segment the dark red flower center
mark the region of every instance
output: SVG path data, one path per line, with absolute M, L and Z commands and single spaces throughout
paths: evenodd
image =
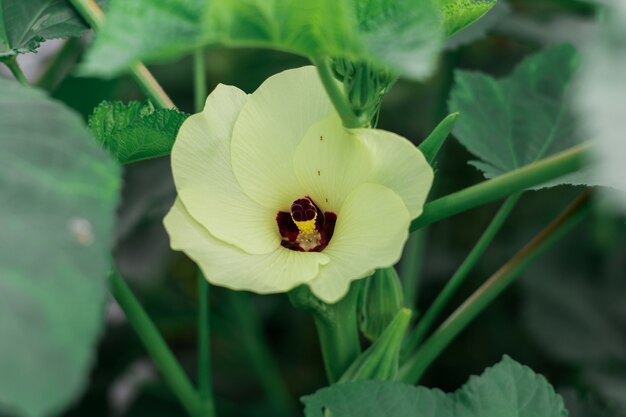
M 286 248 L 297 251 L 313 252 L 321 252 L 328 244 L 333 234 L 337 217 L 334 212 L 322 212 L 315 204 L 309 196 L 295 200 L 290 207 L 290 212 L 285 212 L 281 211 L 277 213 L 276 220 L 282 239 L 281 245 Z

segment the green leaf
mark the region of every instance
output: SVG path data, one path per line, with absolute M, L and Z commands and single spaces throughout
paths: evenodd
M 94 349 L 102 328 L 116 204 L 120 182 L 120 170 L 116 163 L 97 147 L 79 115 L 34 88 L 25 88 L 14 82 L 0 79 L 0 208 L 0 335 L 0 409 L 19 415 L 33 417 L 56 415 L 80 394 L 87 379 L 94 357 Z
M 342 57 L 385 65 L 418 80 L 430 75 L 443 38 L 440 12 L 433 0 L 320 0 L 312 1 L 290 0 L 214 0 L 210 2 L 199 0 L 112 0 L 106 21 L 86 59 L 83 69 L 86 73 L 103 76 L 111 76 L 124 71 L 134 60 L 155 61 L 178 57 L 202 45 L 222 45 L 234 47 L 262 47 L 278 49 L 306 56 L 321 56 Z
M 98 143 L 107 149 L 123 164 L 169 155 L 179 129 L 188 114 L 171 109 L 155 109 L 150 103 L 144 104 L 137 102 L 126 104 L 119 102 L 102 102 L 94 111 L 89 120 L 89 126 Z
M 489 11 L 492 7 L 496 5 L 497 0 L 437 0 L 438 5 L 440 6 L 443 17 L 445 32 L 446 36 L 451 36 L 469 26 Z
M 480 73 L 464 71 L 457 71 L 449 105 L 450 110 L 461 112 L 453 133 L 469 151 L 481 160 L 471 162 L 489 178 L 500 175 L 567 149 L 589 138 L 579 130 L 569 102 L 573 88 L 573 78 L 579 63 L 578 56 L 573 46 L 565 44 L 544 50 L 524 60 L 509 77 L 498 80 Z
M 34 52 L 44 40 L 51 39 L 78 36 L 87 28 L 67 0 L 0 0 L 0 61 L 21 53 Z
M 536 374 L 530 369 L 505 356 L 502 361 L 487 370 L 479 377 L 473 377 L 460 389 L 454 393 L 446 394 L 439 390 L 386 381 L 361 381 L 336 385 L 322 389 L 312 395 L 303 398 L 306 417 L 378 417 L 382 416 L 407 417 L 567 417 L 567 412 L 560 397 L 543 377 Z

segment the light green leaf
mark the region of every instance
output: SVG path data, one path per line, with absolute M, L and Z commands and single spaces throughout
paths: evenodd
M 14 82 L 0 79 L 0 231 L 0 397 L 0 408 L 16 415 L 34 417 L 56 415 L 81 393 L 94 358 L 94 349 L 103 324 L 104 305 L 107 297 L 107 277 L 110 266 L 110 250 L 113 238 L 114 215 L 120 183 L 118 165 L 95 145 L 80 116 L 36 89 L 26 88 Z
M 496 5 L 497 0 L 437 0 L 438 5 L 440 6 L 443 17 L 445 32 L 446 36 L 451 36 L 473 23 L 489 11 L 492 7 Z
M 87 28 L 67 0 L 0 0 L 0 61 L 20 53 L 34 52 L 43 40 L 75 36 L 79 35 Z
M 461 113 L 452 134 L 470 151 L 481 160 L 471 162 L 489 178 L 503 174 L 574 146 L 588 138 L 578 128 L 569 102 L 573 88 L 573 77 L 580 61 L 573 46 L 565 44 L 544 50 L 524 60 L 509 77 L 498 80 L 481 73 L 462 71 L 456 72 L 455 83 L 451 95 L 449 109 Z
M 440 12 L 433 0 L 320 0 L 312 1 L 290 0 L 214 0 L 210 2 L 199 0 L 112 0 L 106 21 L 86 59 L 83 71 L 93 75 L 110 76 L 125 70 L 134 60 L 155 61 L 181 56 L 201 45 L 222 45 L 234 47 L 262 47 L 278 49 L 306 56 L 328 56 L 367 61 L 388 66 L 410 77 L 418 79 L 430 75 L 443 38 Z
M 481 376 L 473 377 L 460 389 L 454 393 L 446 394 L 439 390 L 413 386 L 397 382 L 381 381 L 362 381 L 331 386 L 303 399 L 306 417 L 378 417 L 382 416 L 407 417 L 568 417 L 562 399 L 542 376 L 536 374 L 530 369 L 505 356 L 502 361 L 485 371 Z
M 89 126 L 98 143 L 107 149 L 123 164 L 169 155 L 180 126 L 189 115 L 172 109 L 155 109 L 150 103 L 144 104 L 137 102 L 133 102 L 126 104 L 119 102 L 102 102 L 94 111 L 89 120 Z

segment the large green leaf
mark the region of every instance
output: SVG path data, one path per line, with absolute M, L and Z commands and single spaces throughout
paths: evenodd
M 306 417 L 378 417 L 382 416 L 405 417 L 568 417 L 562 399 L 545 379 L 526 367 L 505 356 L 499 364 L 487 369 L 480 377 L 472 377 L 461 389 L 451 394 L 446 394 L 439 390 L 411 386 L 397 382 L 379 381 L 363 381 L 336 385 L 323 389 L 312 395 L 304 398 Z
M 42 41 L 49 39 L 61 38 L 80 35 L 86 28 L 83 22 L 73 9 L 68 0 L 0 0 L 0 60 L 10 57 L 19 53 L 32 52 L 36 50 Z
M 83 68 L 86 73 L 108 76 L 124 71 L 133 60 L 153 61 L 176 57 L 188 52 L 200 45 L 248 46 L 274 48 L 308 56 L 339 56 L 357 60 L 364 60 L 388 66 L 412 78 L 422 78 L 430 74 L 443 38 L 440 10 L 433 0 L 320 0 L 312 1 L 290 0 L 211 0 L 112 0 L 105 24 L 100 32 Z
M 83 390 L 94 355 L 94 348 L 103 324 L 103 314 L 106 298 L 114 215 L 120 182 L 118 165 L 95 144 L 79 115 L 59 103 L 47 98 L 43 92 L 0 78 L 0 228 L 1 232 L 0 245 L 0 409 L 6 409 L 12 414 L 35 417 L 56 414 Z
M 170 152 L 180 127 L 188 115 L 173 109 L 156 109 L 150 104 L 144 104 L 137 102 L 126 104 L 119 102 L 102 102 L 94 111 L 89 120 L 89 126 L 98 143 L 109 150 L 121 163 L 125 164 L 168 155 Z
M 544 50 L 524 60 L 509 77 L 498 80 L 479 72 L 457 71 L 449 105 L 450 110 L 460 113 L 453 133 L 466 148 L 481 160 L 472 163 L 488 177 L 495 177 L 576 145 L 589 138 L 577 127 L 575 118 L 570 106 L 570 100 L 573 90 L 573 79 L 580 60 L 573 46 L 565 44 Z

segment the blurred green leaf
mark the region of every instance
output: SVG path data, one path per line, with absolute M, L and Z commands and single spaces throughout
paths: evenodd
M 0 61 L 21 53 L 34 52 L 44 40 L 77 36 L 81 34 L 87 28 L 67 0 L 0 0 Z
M 102 102 L 94 111 L 89 120 L 89 127 L 96 138 L 97 142 L 107 149 L 123 164 L 167 155 L 170 153 L 177 134 L 180 127 L 188 115 L 173 109 L 156 109 L 150 104 L 135 102 L 126 104 L 119 102 Z
M 262 47 L 278 49 L 306 56 L 329 56 L 368 61 L 388 66 L 412 78 L 419 79 L 429 75 L 435 64 L 435 59 L 442 42 L 441 15 L 433 0 L 319 0 L 312 2 L 296 0 L 248 0 L 244 1 L 216 0 L 209 2 L 198 0 L 112 0 L 104 27 L 98 35 L 92 50 L 88 54 L 83 71 L 93 75 L 111 76 L 125 70 L 133 60 L 155 61 L 178 57 L 202 45 L 222 45 L 234 47 Z
M 580 62 L 573 46 L 566 44 L 544 50 L 524 60 L 509 77 L 497 80 L 488 75 L 460 70 L 456 73 L 454 86 L 451 95 L 449 109 L 461 113 L 453 132 L 458 139 L 469 151 L 481 160 L 471 162 L 489 178 L 495 177 L 569 148 L 587 139 L 577 126 L 569 101 L 572 91 L 572 80 Z M 575 182 L 585 182 L 584 177 Z
M 94 349 L 103 324 L 115 211 L 120 180 L 118 165 L 97 147 L 80 117 L 61 104 L 46 97 L 40 90 L 23 87 L 14 82 L 0 79 L 0 208 L 0 336 L 0 407 L 14 414 L 33 417 L 55 415 L 80 394 L 87 379 L 94 356 Z
M 626 78 L 624 74 L 626 66 L 626 2 L 605 2 L 607 6 L 597 23 L 592 38 L 583 52 L 583 65 L 579 79 L 580 89 L 576 97 L 577 106 L 588 134 L 595 139 L 595 155 L 598 161 L 594 172 L 601 182 L 622 191 L 621 193 L 614 193 L 612 197 L 620 206 L 623 212 L 626 213 L 626 175 L 624 175 L 624 162 L 626 158 L 626 140 L 624 140 L 623 125 L 626 118 Z
M 473 377 L 460 389 L 454 393 L 446 394 L 439 390 L 412 386 L 396 382 L 380 381 L 362 381 L 335 385 L 321 390 L 314 394 L 303 398 L 305 405 L 305 416 L 310 417 L 332 416 L 337 417 L 378 417 L 383 416 L 406 417 L 504 417 L 512 416 L 521 417 L 566 417 L 567 413 L 561 398 L 544 378 L 526 367 L 505 356 L 502 361 L 485 371 L 481 376 Z
M 436 0 L 442 11 L 445 32 L 446 36 L 451 36 L 478 20 L 494 6 L 496 5 L 497 0 Z

